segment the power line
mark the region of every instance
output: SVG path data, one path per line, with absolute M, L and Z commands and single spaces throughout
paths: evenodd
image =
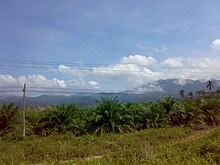
M 7 41 L 14 42 L 24 43 L 31 44 L 29 43 L 43 45 L 61 46 L 76 48 L 80 48 L 93 49 L 95 48 L 104 49 L 118 51 L 131 51 L 134 49 L 124 48 L 107 47 L 104 46 L 90 45 L 94 43 L 92 42 L 91 42 L 88 44 L 83 44 L 85 45 L 81 44 L 82 45 L 78 44 L 67 43 L 55 42 L 51 42 L 39 41 L 23 40 L 14 39 L 2 38 L 0 36 L 0 40 L 3 41 L 9 42 Z M 113 40 L 107 39 L 102 39 L 101 42 L 105 42 L 109 41 L 113 42 Z M 91 38 L 90 36 L 90 39 L 96 39 L 95 37 Z M 126 40 L 128 40 L 127 38 Z
M 113 91 L 109 90 L 107 91 L 93 92 L 89 91 L 85 91 L 77 92 L 77 93 L 73 91 L 48 91 L 44 90 L 44 91 L 31 90 L 27 90 L 26 93 L 28 94 L 33 93 L 48 94 L 84 94 L 82 93 L 87 94 L 98 94 L 105 93 L 109 94 L 107 93 L 119 94 L 117 95 L 124 94 L 141 94 L 139 95 L 144 94 L 142 95 L 147 94 L 171 94 L 168 92 L 161 92 L 147 91 L 144 93 L 138 93 L 140 92 L 134 93 L 136 92 L 132 93 L 126 93 L 126 91 L 118 91 L 120 90 L 116 91 L 117 90 Z M 8 90 L 2 91 L 0 90 L 1 93 L 22 93 L 22 91 L 17 91 L 19 90 L 13 91 L 6 91 Z
M 19 88 L 20 90 L 21 86 L 0 86 L 0 88 L 5 88 L 3 89 L 8 88 L 14 89 Z
M 145 68 L 132 69 L 128 67 L 128 68 L 121 67 L 121 68 L 116 66 L 116 67 L 113 66 L 112 68 L 107 66 L 108 67 L 96 67 L 98 68 L 86 67 L 82 68 L 82 67 L 73 68 L 69 68 L 75 71 L 86 71 L 101 72 L 105 72 L 103 73 L 110 72 L 114 72 L 112 71 L 119 72 L 129 72 L 127 73 L 134 72 L 148 74 L 152 74 L 157 72 L 157 70 L 152 70 L 155 69 L 164 69 L 159 71 L 162 72 L 169 71 L 176 72 L 195 73 L 212 73 L 220 70 L 217 68 L 201 68 L 189 67 L 181 69 L 176 69 L 171 67 L 167 68 L 155 67 L 149 67 L 146 69 L 153 69 L 148 71 L 150 72 L 144 70 Z M 36 66 L 12 65 L 0 65 L 0 68 L 24 68 L 29 69 L 27 68 L 34 69 L 53 69 L 57 70 L 60 68 L 54 68 L 50 66 Z M 190 70 L 192 69 L 198 69 L 196 70 Z
M 71 62 L 67 62 L 61 61 L 63 62 L 53 61 L 43 61 L 25 60 L 18 60 L 4 59 L 0 59 L 0 62 L 5 62 L 7 64 L 13 63 L 14 64 L 21 64 L 21 66 L 26 65 L 35 65 L 40 64 L 40 66 L 48 65 L 51 66 L 57 66 L 62 65 L 76 67 L 116 67 L 121 68 L 120 64 L 114 64 L 108 65 L 110 64 L 91 63 L 87 63 Z M 199 69 L 214 69 L 219 69 L 219 68 L 211 66 L 205 67 L 197 66 L 193 66 L 179 67 L 159 65 L 154 65 L 156 66 L 147 66 L 145 67 L 152 68 L 166 68 L 164 69 L 171 68 L 181 68 L 186 69 L 184 68 Z M 128 64 L 130 63 L 121 63 L 124 65 Z M 144 66 L 145 65 L 141 66 L 144 67 Z
M 107 66 L 99 65 L 101 66 L 96 65 L 97 67 L 90 65 L 83 65 L 85 66 L 79 65 L 68 65 L 70 66 L 63 65 L 71 68 L 65 68 L 68 69 L 78 71 L 85 71 L 104 72 L 110 72 L 114 71 L 127 72 L 136 72 L 140 73 L 151 74 L 158 71 L 155 69 L 164 69 L 161 71 L 168 71 L 177 72 L 196 73 L 211 73 L 217 71 L 219 71 L 219 68 L 215 67 L 186 67 L 184 68 L 174 67 L 156 66 L 150 66 L 146 68 L 145 67 L 135 68 L 129 68 L 129 66 L 126 68 L 119 65 L 111 65 Z M 4 65 L 0 65 L 1 68 L 21 68 L 40 69 L 56 69 L 54 70 L 60 69 L 58 65 L 58 68 L 54 68 L 53 66 L 44 64 L 38 65 L 34 64 L 30 64 L 26 65 L 27 64 L 16 65 L 2 64 Z M 150 72 L 143 70 L 145 69 L 152 69 L 148 71 Z
M 27 87 L 26 92 L 29 93 L 93 93 L 100 92 L 120 92 L 120 90 L 104 90 L 96 89 L 92 89 L 86 88 L 88 89 L 78 88 L 69 88 L 47 87 Z M 11 93 L 16 92 L 14 93 L 21 92 L 23 91 L 18 89 L 21 89 L 21 87 L 16 87 L 4 86 L 0 86 L 0 92 Z
M 19 93 L 23 91 L 13 90 L 0 90 L 1 93 Z

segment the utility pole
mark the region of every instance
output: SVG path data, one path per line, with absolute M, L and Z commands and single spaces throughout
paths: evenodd
M 26 133 L 26 125 L 25 118 L 26 104 L 26 83 L 24 83 L 24 86 L 22 90 L 23 92 L 23 137 L 25 137 Z

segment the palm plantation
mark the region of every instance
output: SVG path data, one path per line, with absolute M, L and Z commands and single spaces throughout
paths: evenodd
M 58 160 L 65 160 L 80 157 L 79 165 L 90 152 L 92 147 L 94 151 L 92 156 L 98 156 L 102 153 L 101 157 L 105 160 L 108 154 L 117 153 L 113 155 L 110 161 L 117 159 L 121 164 L 128 163 L 132 164 L 143 163 L 151 159 L 145 155 L 152 152 L 152 145 L 158 145 L 164 140 L 164 136 L 171 127 L 174 130 L 183 128 L 183 132 L 179 132 L 181 136 L 193 129 L 203 129 L 207 127 L 211 127 L 215 128 L 220 125 L 220 96 L 219 92 L 213 92 L 213 87 L 211 84 L 210 93 L 201 94 L 197 92 L 197 95 L 190 94 L 190 97 L 185 97 L 183 89 L 180 91 L 181 99 L 166 97 L 161 98 L 157 101 L 150 102 L 146 101 L 141 103 L 120 103 L 117 97 L 111 98 L 102 98 L 94 106 L 89 109 L 71 104 L 65 104 L 48 106 L 46 110 L 42 111 L 38 111 L 33 108 L 28 108 L 26 112 L 27 134 L 27 138 L 21 138 L 22 131 L 21 124 L 22 114 L 20 109 L 13 104 L 3 104 L 0 108 L 0 137 L 3 145 L 11 141 L 19 145 L 19 153 L 17 147 L 12 157 L 18 153 L 19 160 L 15 163 L 22 161 L 21 160 L 25 162 L 27 157 L 31 163 L 38 163 L 44 159 L 44 163 L 51 164 Z M 212 160 L 213 164 L 218 164 L 220 157 L 219 150 L 220 152 L 219 141 L 215 142 L 216 133 L 210 136 L 210 145 L 208 142 L 208 147 L 202 142 L 202 146 L 195 151 L 202 159 L 206 164 Z M 162 148 L 152 155 L 157 155 L 157 160 L 160 155 L 166 151 L 165 156 L 160 158 L 160 160 L 166 160 L 167 156 L 171 154 L 171 161 L 175 158 L 177 150 L 171 152 L 170 146 L 173 142 L 172 136 L 177 133 L 172 131 L 166 136 L 170 141 L 166 149 L 162 146 Z M 9 164 L 14 164 L 11 160 L 2 156 L 0 152 L 0 158 Z M 155 143 L 154 130 L 165 131 L 158 135 Z M 36 158 L 28 157 L 34 153 L 40 158 L 33 162 L 31 161 Z M 192 150 L 190 145 L 181 149 L 181 153 L 187 149 Z M 10 151 L 7 150 L 7 145 L 2 153 L 10 155 Z M 20 151 L 20 148 L 23 143 L 27 148 Z M 105 139 L 105 144 L 95 138 Z M 173 147 L 175 150 L 177 146 L 182 146 L 181 139 L 180 144 Z M 114 134 L 120 134 L 116 140 Z M 113 141 L 109 140 L 109 136 L 115 139 Z M 147 143 L 152 137 L 153 139 L 149 144 Z M 132 140 L 137 134 L 136 141 Z M 194 138 L 194 136 L 190 136 L 188 139 Z M 130 157 L 134 157 L 130 163 Z M 43 146 L 48 146 L 46 147 L 42 150 Z M 158 149 L 159 145 L 154 147 Z M 178 137 L 175 141 L 179 141 Z M 43 141 L 43 145 L 39 145 Z M 120 151 L 116 152 L 120 147 Z M 26 139 L 31 140 L 26 142 Z M 192 161 L 196 161 L 194 158 Z
M 147 102 L 132 104 L 134 103 L 120 103 L 117 97 L 113 98 L 103 98 L 89 111 L 73 104 L 66 105 L 48 106 L 45 111 L 39 112 L 28 108 L 26 117 L 27 123 L 27 134 L 29 135 L 33 134 L 37 135 L 46 136 L 54 132 L 60 134 L 64 134 L 68 132 L 78 136 L 86 134 L 96 134 L 98 135 L 112 132 L 119 133 L 131 132 L 150 128 L 154 128 L 170 126 L 185 126 L 194 128 L 198 126 L 207 125 L 211 126 L 220 124 L 220 97 L 218 93 L 210 93 L 209 97 L 193 96 L 179 100 L 175 100 L 174 98 L 168 97 L 161 98 L 158 102 Z M 5 104 L 0 107 L 0 137 L 17 128 L 21 129 L 20 125 L 21 115 L 18 107 L 16 107 L 12 104 Z
M 62 105 L 54 106 L 49 106 L 47 110 L 43 112 L 41 112 L 42 114 L 41 118 L 38 121 L 38 125 L 36 125 L 34 129 L 36 134 L 50 134 L 52 130 L 62 134 L 67 132 L 71 132 L 76 135 L 81 135 L 85 133 L 86 115 L 86 111 L 79 107 L 75 105 L 70 104 L 68 105 L 60 104 Z

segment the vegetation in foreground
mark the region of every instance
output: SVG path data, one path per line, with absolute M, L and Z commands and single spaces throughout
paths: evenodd
M 219 126 L 220 122 L 220 98 L 219 91 L 213 92 L 212 90 L 213 84 L 207 82 L 207 87 L 210 92 L 199 91 L 195 97 L 191 91 L 186 97 L 183 90 L 180 91 L 181 99 L 176 99 L 169 97 L 162 98 L 157 102 L 145 102 L 137 104 L 128 103 L 122 104 L 115 98 L 103 99 L 99 102 L 90 110 L 84 109 L 73 104 L 68 105 L 48 106 L 46 110 L 42 111 L 38 111 L 34 109 L 27 109 L 26 114 L 26 138 L 22 137 L 22 110 L 11 103 L 0 106 L 0 135 L 1 139 L 0 148 L 0 157 L 1 163 L 10 163 L 17 164 L 18 162 L 31 163 L 35 163 L 44 161 L 48 164 L 63 160 L 73 160 L 73 162 L 91 162 L 101 164 L 105 164 L 108 162 L 114 164 L 148 164 L 165 163 L 180 163 L 185 159 L 190 160 L 190 163 L 219 163 L 219 151 L 218 147 L 219 141 L 218 131 L 214 135 L 213 140 L 203 144 L 203 141 L 184 146 L 172 142 L 191 135 L 188 128 L 195 129 L 202 129 Z M 191 159 L 187 153 L 183 160 L 181 153 L 193 151 L 192 145 L 197 149 Z M 93 160 L 91 157 L 99 156 L 100 160 Z M 185 127 L 183 128 L 174 128 L 176 127 Z M 157 130 L 152 129 L 157 127 Z M 178 159 L 178 152 L 180 157 Z
M 220 164 L 220 129 L 218 128 L 202 131 L 194 131 L 188 128 L 176 127 L 178 128 L 163 128 L 143 130 L 138 132 L 122 134 L 108 134 L 99 136 L 91 135 L 76 137 L 71 134 L 60 135 L 56 134 L 50 135 L 46 137 L 30 136 L 24 141 L 11 142 L 7 141 L 0 141 L 0 164 L 33 164 L 37 163 L 48 164 L 67 164 L 71 165 L 80 164 L 140 164 L 214 164 Z

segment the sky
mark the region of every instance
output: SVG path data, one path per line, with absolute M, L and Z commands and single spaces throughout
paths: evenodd
M 131 0 L 64 0 L 60 1 L 56 0 L 40 0 L 36 1 L 26 0 L 9 0 L 0 2 L 0 89 L 12 89 L 12 87 L 22 87 L 25 82 L 29 88 L 56 89 L 75 89 L 109 91 L 121 91 L 134 88 L 147 83 L 161 79 L 178 79 L 182 80 L 187 79 L 220 79 L 220 56 L 220 0 L 214 0 L 210 1 L 204 0 L 139 0 L 135 1 Z

